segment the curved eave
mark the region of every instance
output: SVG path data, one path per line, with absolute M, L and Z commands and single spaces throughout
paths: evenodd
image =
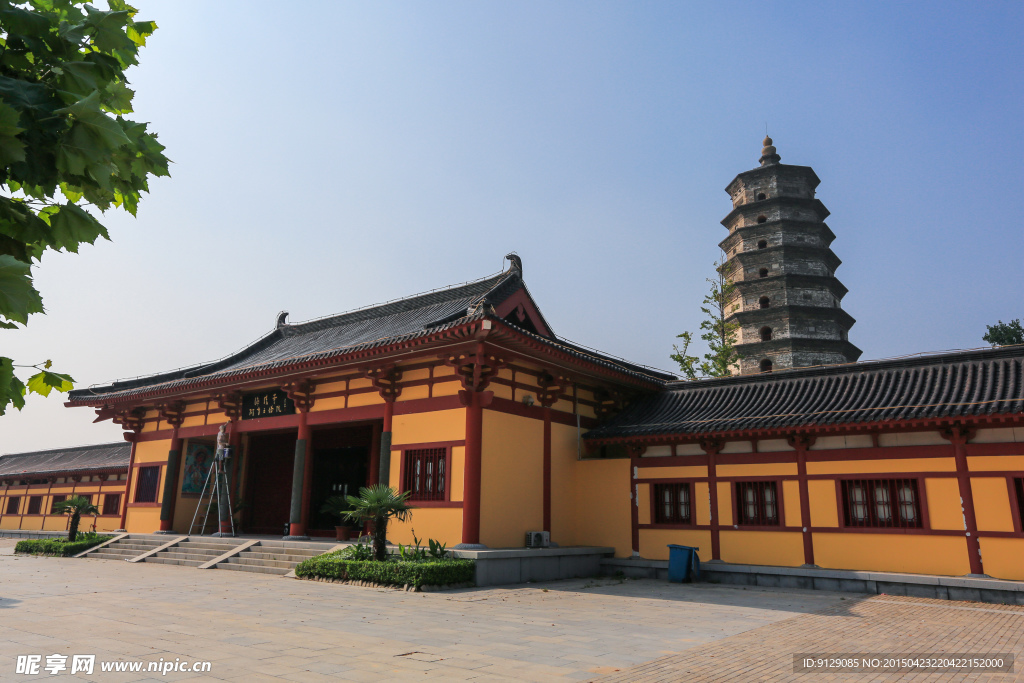
M 241 384 L 250 384 L 318 371 L 327 367 L 372 361 L 402 351 L 425 351 L 448 342 L 464 342 L 472 340 L 477 333 L 483 332 L 482 323 L 486 319 L 496 326 L 486 340 L 511 341 L 520 348 L 545 353 L 583 372 L 650 389 L 659 389 L 670 376 L 660 377 L 639 372 L 611 359 L 581 352 L 571 347 L 519 329 L 503 321 L 481 313 L 422 333 L 371 343 L 319 352 L 303 357 L 274 361 L 217 375 L 192 377 L 120 392 L 98 393 L 91 397 L 76 396 L 64 404 L 69 407 L 99 407 L 141 403 L 154 399 L 208 392 Z
M 898 429 L 909 430 L 937 429 L 957 425 L 969 426 L 994 425 L 1024 425 L 1024 416 L 1020 413 L 1002 413 L 987 415 L 966 415 L 900 420 L 885 420 L 854 423 L 810 424 L 753 429 L 719 430 L 700 432 L 666 430 L 606 437 L 582 435 L 586 442 L 594 446 L 613 444 L 638 444 L 647 445 L 673 443 L 696 443 L 708 440 L 729 441 L 780 438 L 801 435 L 835 435 L 879 433 Z
M 87 475 L 93 475 L 106 473 L 115 474 L 126 473 L 129 468 L 127 464 L 118 466 L 79 468 L 65 468 L 53 470 L 44 470 L 17 472 L 13 472 L 0 474 L 0 481 L 11 479 L 20 479 L 46 477 L 51 477 L 70 476 L 78 474 Z M 89 485 L 100 482 L 85 482 Z

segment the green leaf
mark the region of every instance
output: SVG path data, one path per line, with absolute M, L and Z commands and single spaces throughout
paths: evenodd
M 42 299 L 32 282 L 30 265 L 7 255 L 0 255 L 0 316 L 5 317 L 9 320 L 25 324 L 30 314 L 43 312 Z
M 78 246 L 83 242 L 91 244 L 100 236 L 109 239 L 108 231 L 91 214 L 74 204 L 59 205 L 57 212 L 47 215 L 54 234 L 55 248 L 64 248 L 71 252 L 77 252 Z
M 53 70 L 60 75 L 59 83 L 60 89 L 79 96 L 86 96 L 98 89 L 96 64 L 90 62 L 82 61 L 63 62 Z
M 24 405 L 24 400 L 25 386 L 14 374 L 13 362 L 11 358 L 0 357 L 0 416 L 4 415 L 8 405 L 13 405 L 16 409 L 21 410 Z
M 47 397 L 54 388 L 59 392 L 65 393 L 73 389 L 73 384 L 74 380 L 68 375 L 43 370 L 29 378 L 27 384 L 27 391 Z
M 71 133 L 76 145 L 93 157 L 99 156 L 104 151 L 118 148 L 122 145 L 131 143 L 122 128 L 115 119 L 110 117 L 101 109 L 99 91 L 93 91 L 90 95 L 67 107 L 58 110 L 54 113 L 71 115 L 75 120 Z M 80 134 L 75 136 L 76 130 Z
M 18 125 L 20 116 L 18 111 L 5 103 L 0 102 L 0 167 L 25 160 L 25 144 L 16 136 L 26 130 Z

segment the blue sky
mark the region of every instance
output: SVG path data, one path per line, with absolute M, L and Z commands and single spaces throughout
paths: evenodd
M 136 218 L 107 214 L 113 240 L 83 249 L 79 255 L 48 255 L 36 274 L 49 311 L 20 332 L 2 331 L 4 353 L 26 363 L 49 358 L 85 386 L 219 358 L 266 333 L 282 308 L 297 322 L 500 271 L 504 254 L 515 249 L 524 260 L 524 278 L 556 333 L 610 353 L 669 370 L 673 336 L 700 324 L 699 306 L 731 205 L 723 189 L 736 174 L 756 166 L 766 123 L 784 162 L 812 166 L 822 180 L 817 195 L 830 210 L 847 311 L 858 320 L 849 336 L 868 359 L 981 345 L 986 324 L 1021 316 L 1024 135 L 1021 131 L 1024 6 L 1019 3 L 507 2 L 306 2 L 301 4 L 135 0 L 141 16 L 160 25 L 131 73 L 138 119 L 151 122 L 173 161 L 172 178 L 155 181 Z M 33 397 L 24 412 L 0 417 L 0 453 L 118 439 L 119 427 L 91 424 L 92 412 Z

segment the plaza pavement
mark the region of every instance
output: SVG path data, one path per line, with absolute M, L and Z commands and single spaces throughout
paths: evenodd
M 98 661 L 210 660 L 213 666 L 209 674 L 100 673 L 78 678 L 106 682 L 147 680 L 314 681 L 457 680 L 490 681 L 604 680 L 609 681 L 902 680 L 899 676 L 792 674 L 792 653 L 808 651 L 1013 652 L 1024 661 L 1024 608 L 894 597 L 648 581 L 585 580 L 431 593 L 414 593 L 290 579 L 274 576 L 141 563 L 12 556 L 9 540 L 0 543 L 0 680 L 73 680 L 69 674 L 14 675 L 16 655 L 95 654 Z M 1024 680 L 1018 673 L 969 680 Z M 930 675 L 913 680 L 964 680 Z

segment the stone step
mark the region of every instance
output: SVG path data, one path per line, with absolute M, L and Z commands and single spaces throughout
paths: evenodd
M 106 547 L 110 548 L 114 548 L 114 547 L 139 554 L 152 550 L 160 546 L 157 545 L 144 545 L 128 543 L 129 544 L 119 543 L 115 543 Z
M 196 560 L 198 559 L 172 558 L 164 557 L 160 554 L 144 558 L 143 562 L 148 562 L 166 564 L 179 565 L 193 567 L 197 567 L 207 561 L 206 559 Z
M 221 544 L 205 542 L 185 541 L 175 547 L 179 547 L 200 550 L 207 550 L 216 552 L 218 554 L 222 554 L 243 544 L 240 542 L 225 543 Z
M 208 553 L 202 552 L 190 552 L 182 551 L 176 548 L 172 548 L 156 554 L 150 557 L 158 557 L 168 559 L 194 560 L 200 563 L 207 562 L 217 557 L 223 553 L 212 552 Z
M 121 548 L 114 545 L 104 547 L 92 552 L 91 554 L 102 552 L 109 554 L 116 554 L 123 557 L 133 557 L 142 553 L 144 551 L 137 551 L 139 550 Z
M 245 571 L 259 573 L 282 575 L 287 574 L 291 568 L 270 567 L 232 563 L 227 562 L 223 562 L 215 565 L 217 569 L 224 569 L 238 571 Z
M 267 540 L 262 540 L 258 543 L 260 547 L 278 548 L 285 547 L 292 549 L 302 549 L 315 550 L 319 553 L 325 552 L 335 545 L 337 545 L 336 541 L 329 542 L 297 541 Z
M 102 549 L 88 554 L 83 557 L 90 559 L 119 560 L 124 561 L 135 556 L 133 555 L 124 555 L 106 552 L 106 549 Z
M 317 556 L 318 555 L 308 555 L 291 552 L 267 552 L 257 551 L 249 549 L 241 553 L 240 556 L 254 559 L 277 560 L 282 560 L 299 562 L 306 559 Z
M 241 556 L 231 557 L 226 560 L 227 563 L 248 566 L 276 567 L 281 568 L 291 569 L 298 565 L 299 561 L 283 560 L 277 560 L 255 559 L 248 558 L 243 555 Z

